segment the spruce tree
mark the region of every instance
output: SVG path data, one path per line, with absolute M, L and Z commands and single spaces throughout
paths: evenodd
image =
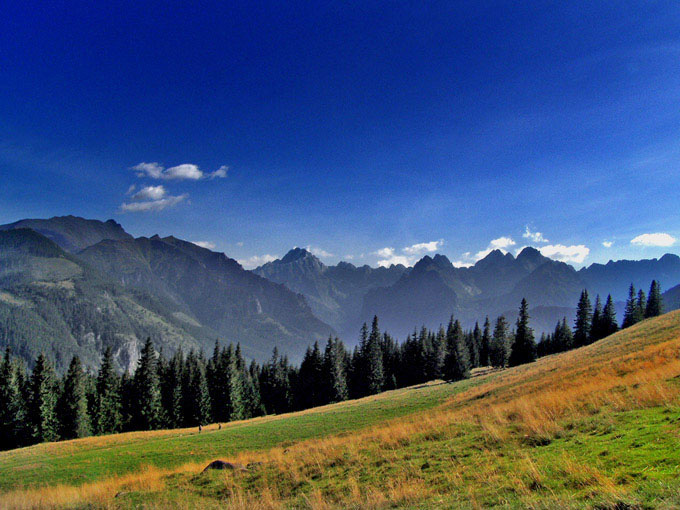
M 58 433 L 59 423 L 56 410 L 58 395 L 58 385 L 54 368 L 42 352 L 37 359 L 30 380 L 31 395 L 30 408 L 30 417 L 33 439 L 38 442 L 56 441 L 59 437 Z
M 341 402 L 348 399 L 348 390 L 346 374 L 346 354 L 345 349 L 341 342 L 338 338 L 333 339 L 329 337 L 324 353 L 323 368 L 323 372 L 325 380 L 324 386 L 325 394 L 325 401 L 329 403 Z
M 113 365 L 113 356 L 111 348 L 107 347 L 104 354 L 97 378 L 96 387 L 96 413 L 93 420 L 95 432 L 99 434 L 117 433 L 121 430 L 122 424 L 120 394 L 120 382 Z
M 58 411 L 60 422 L 60 434 L 62 439 L 71 439 L 85 437 L 91 434 L 90 419 L 88 412 L 85 385 L 85 374 L 79 357 L 74 356 L 70 364 L 64 379 L 63 390 L 58 407 Z
M 132 409 L 132 426 L 138 430 L 151 430 L 159 428 L 163 422 L 159 379 L 158 375 L 156 354 L 151 339 L 148 337 L 141 351 L 141 355 L 133 379 L 132 390 L 134 399 L 131 403 Z
M 444 378 L 448 381 L 456 381 L 469 377 L 469 360 L 463 332 L 459 320 L 454 320 L 452 315 L 447 328 L 446 337 L 446 354 L 444 362 L 443 372 Z
M 176 428 L 182 426 L 183 419 L 182 404 L 182 375 L 184 371 L 184 356 L 182 350 L 178 349 L 171 359 L 162 365 L 159 375 L 161 394 L 161 401 L 163 410 L 164 424 L 167 428 Z
M 603 310 L 599 294 L 596 297 L 595 303 L 593 309 L 590 332 L 588 342 L 592 343 L 604 337 L 603 330 Z
M 240 344 L 237 344 L 229 368 L 229 381 L 230 421 L 240 420 L 245 418 L 246 414 L 247 404 L 245 400 L 245 362 L 242 356 L 241 351 Z
M 589 344 L 590 333 L 592 324 L 592 310 L 590 301 L 587 290 L 583 290 L 580 297 L 577 307 L 574 334 L 574 342 L 576 347 L 580 347 Z
M 506 366 L 508 359 L 508 325 L 505 317 L 501 315 L 497 318 L 494 329 L 492 338 L 490 343 L 489 354 L 489 364 L 495 368 L 502 368 Z
M 489 366 L 489 351 L 490 347 L 491 335 L 490 324 L 488 316 L 487 316 L 484 323 L 480 347 L 480 366 L 484 367 Z
M 514 341 L 512 345 L 508 362 L 509 366 L 514 366 L 535 361 L 536 357 L 536 347 L 533 332 L 529 325 L 529 321 L 528 304 L 526 299 L 522 299 L 518 316 Z
M 380 346 L 383 356 L 384 386 L 383 390 L 391 390 L 398 387 L 398 379 L 400 359 L 400 351 L 398 343 L 394 339 L 393 337 L 386 332 L 383 332 Z
M 12 361 L 9 345 L 5 352 L 4 358 L 0 363 L 0 451 L 18 447 L 27 444 L 26 429 L 26 408 L 22 395 L 20 378 L 18 373 L 19 369 Z
M 606 337 L 618 331 L 618 324 L 614 304 L 611 295 L 608 295 L 603 311 L 602 318 L 602 333 L 604 337 Z
M 655 317 L 661 315 L 663 312 L 663 307 L 660 286 L 656 280 L 653 280 L 651 283 L 644 316 L 647 318 Z
M 623 329 L 627 328 L 637 323 L 641 319 L 638 313 L 638 309 L 637 305 L 635 289 L 634 285 L 631 283 L 628 296 L 625 307 L 624 316 L 621 328 Z
M 383 359 L 381 347 L 381 336 L 378 324 L 378 317 L 374 316 L 370 335 L 364 351 L 362 355 L 365 365 L 366 372 L 365 377 L 365 382 L 366 394 L 371 395 L 376 394 L 381 392 L 384 386 L 384 380 Z
M 644 320 L 645 316 L 646 306 L 646 298 L 643 290 L 641 288 L 638 292 L 636 302 L 636 312 L 637 322 Z

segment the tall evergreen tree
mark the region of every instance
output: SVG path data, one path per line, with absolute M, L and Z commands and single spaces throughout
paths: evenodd
M 30 416 L 34 441 L 45 442 L 54 441 L 58 439 L 59 422 L 57 416 L 56 407 L 59 389 L 54 368 L 45 355 L 41 353 L 38 357 L 31 376 L 30 387 L 31 387 Z
M 639 289 L 637 296 L 636 303 L 636 315 L 639 321 L 644 320 L 645 316 L 646 309 L 647 303 L 645 294 L 643 290 Z
M 204 425 L 210 422 L 210 413 L 211 409 L 209 393 L 203 365 L 200 358 L 195 352 L 191 351 L 188 355 L 185 361 L 182 376 L 181 395 L 183 422 L 184 426 L 193 426 Z
M 529 325 L 529 321 L 528 304 L 526 299 L 522 299 L 518 316 L 514 341 L 512 345 L 508 362 L 510 366 L 514 366 L 535 361 L 536 357 L 536 347 L 533 332 Z
M 73 439 L 87 436 L 91 434 L 90 419 L 88 413 L 85 383 L 85 375 L 80 358 L 74 355 L 64 379 L 63 391 L 59 401 L 58 410 L 60 425 L 60 434 L 62 439 Z
M 449 381 L 456 381 L 469 377 L 469 360 L 463 332 L 459 320 L 454 320 L 452 315 L 449 322 L 446 333 L 446 353 L 443 370 L 444 378 Z
M 159 371 L 159 377 L 164 421 L 167 428 L 175 428 L 179 427 L 183 424 L 182 393 L 182 375 L 184 371 L 184 355 L 181 349 L 178 349 L 169 361 L 163 364 Z
M 443 372 L 446 355 L 446 333 L 443 327 L 440 327 L 436 335 L 429 335 L 428 342 L 424 347 L 425 367 L 425 380 L 434 380 L 443 378 Z
M 603 330 L 603 310 L 599 294 L 597 294 L 592 314 L 591 325 L 588 342 L 592 343 L 605 337 Z
M 19 369 L 12 361 L 9 345 L 6 349 L 4 358 L 0 363 L 0 450 L 5 450 L 22 446 L 28 442 L 26 435 L 26 406 L 22 395 L 20 378 L 18 374 Z
M 383 356 L 384 386 L 384 390 L 391 390 L 397 388 L 398 384 L 398 379 L 400 359 L 400 350 L 398 344 L 391 335 L 386 332 L 383 332 L 380 346 Z
M 644 313 L 645 318 L 649 318 L 658 316 L 663 313 L 663 306 L 661 292 L 659 283 L 655 280 L 653 280 L 650 287 L 649 294 L 646 305 L 645 314 Z
M 497 318 L 494 329 L 492 338 L 490 343 L 489 354 L 489 364 L 495 368 L 500 368 L 505 367 L 508 361 L 508 325 L 505 317 L 501 315 Z
M 156 354 L 151 339 L 148 337 L 141 351 L 141 356 L 138 362 L 138 366 L 134 374 L 132 387 L 133 399 L 131 409 L 132 414 L 131 418 L 133 427 L 138 430 L 153 430 L 159 428 L 163 422 L 159 379 L 158 375 Z
M 635 289 L 634 285 L 631 283 L 628 296 L 625 307 L 623 322 L 621 327 L 624 329 L 629 327 L 635 324 L 641 320 L 637 303 Z
M 384 380 L 383 359 L 381 347 L 381 334 L 378 325 L 378 317 L 374 316 L 370 335 L 364 351 L 362 353 L 362 359 L 364 360 L 366 373 L 365 376 L 365 393 L 368 395 L 376 394 L 382 391 L 385 382 Z
M 115 433 L 120 431 L 122 426 L 121 406 L 120 397 L 120 382 L 113 365 L 113 356 L 111 348 L 107 347 L 105 351 L 97 377 L 96 388 L 96 413 L 92 420 L 94 425 L 95 432 L 99 434 Z
M 604 337 L 608 336 L 618 331 L 618 324 L 614 304 L 611 295 L 608 295 L 603 311 L 602 318 L 602 333 Z
M 592 310 L 590 301 L 587 290 L 584 289 L 581 294 L 577 307 L 574 334 L 574 342 L 576 347 L 580 347 L 589 344 L 590 333 L 592 324 Z
M 346 353 L 341 341 L 337 338 L 333 339 L 329 337 L 324 353 L 323 368 L 323 373 L 325 377 L 324 389 L 325 387 L 326 402 L 331 403 L 345 401 L 348 397 L 348 390 L 346 372 Z
M 490 324 L 488 316 L 485 319 L 480 346 L 480 357 L 479 362 L 480 366 L 484 367 L 489 366 L 489 353 L 491 338 L 491 333 Z

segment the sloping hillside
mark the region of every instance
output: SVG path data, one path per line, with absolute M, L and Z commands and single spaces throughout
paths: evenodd
M 42 350 L 54 359 L 59 369 L 65 368 L 73 355 L 79 355 L 85 364 L 91 367 L 99 366 L 101 352 L 107 345 L 113 348 L 118 366 L 123 369 L 134 369 L 142 342 L 149 336 L 160 346 L 171 352 L 180 346 L 186 349 L 209 348 L 216 335 L 199 325 L 175 316 L 179 309 L 172 303 L 163 301 L 144 292 L 125 290 L 74 256 L 65 252 L 51 240 L 30 229 L 14 229 L 0 232 L 0 345 L 9 345 L 14 353 L 24 358 L 30 364 Z
M 126 288 L 143 290 L 173 303 L 187 315 L 204 325 L 209 325 L 225 342 L 241 342 L 245 356 L 261 360 L 268 358 L 274 347 L 298 360 L 310 343 L 327 339 L 334 332 L 330 327 L 314 316 L 304 297 L 291 291 L 283 285 L 274 283 L 242 268 L 238 262 L 221 253 L 217 253 L 171 236 L 163 238 L 154 237 L 120 241 L 103 241 L 79 253 L 79 257 Z
M 135 433 L 42 445 L 0 454 L 0 502 L 7 508 L 63 507 L 128 508 L 339 508 L 676 508 L 680 503 L 680 419 L 677 412 L 680 401 L 680 311 L 646 321 L 589 346 L 512 369 L 486 374 L 463 382 L 412 388 L 293 414 L 229 424 L 219 430 L 213 426 L 199 434 L 194 430 Z M 247 470 L 200 474 L 207 461 L 220 458 L 248 466 Z

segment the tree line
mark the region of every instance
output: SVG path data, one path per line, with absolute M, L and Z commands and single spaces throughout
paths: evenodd
M 541 356 L 557 353 L 587 345 L 606 337 L 622 329 L 632 326 L 645 319 L 660 316 L 663 312 L 663 305 L 660 286 L 657 280 L 652 280 L 647 298 L 641 288 L 637 293 L 633 284 L 630 285 L 622 322 L 619 326 L 613 301 L 609 294 L 603 306 L 599 295 L 596 296 L 594 306 L 592 305 L 587 290 L 583 290 L 577 305 L 574 329 L 569 326 L 565 317 L 562 321 L 558 321 L 553 332 L 549 334 L 543 334 L 537 346 L 537 354 Z
M 554 333 L 543 336 L 537 345 L 529 321 L 528 302 L 522 299 L 514 328 L 502 314 L 491 325 L 488 316 L 481 327 L 478 322 L 471 330 L 463 330 L 460 321 L 451 317 L 446 327 L 415 330 L 400 344 L 389 333 L 380 330 L 377 316 L 361 328 L 358 345 L 350 352 L 339 338 L 329 338 L 323 349 L 317 341 L 307 349 L 299 367 L 293 365 L 275 349 L 270 360 L 262 364 L 245 361 L 239 345 L 216 345 L 211 356 L 192 351 L 185 355 L 180 349 L 169 358 L 155 350 L 150 337 L 145 343 L 135 372 L 119 375 L 115 369 L 112 350 L 107 347 L 97 374 L 86 372 L 79 358 L 74 356 L 64 376 L 58 378 L 53 363 L 43 354 L 39 354 L 32 372 L 7 349 L 0 363 L 0 449 L 8 449 L 42 442 L 135 430 L 192 427 L 300 410 L 440 379 L 455 381 L 467 378 L 473 368 L 514 366 L 533 361 L 539 356 L 585 345 L 618 330 L 613 303 L 609 295 L 603 309 L 598 295 L 594 310 L 584 289 L 578 304 L 574 333 L 564 319 L 558 323 Z M 622 328 L 663 312 L 658 282 L 653 281 L 648 300 L 631 286 Z

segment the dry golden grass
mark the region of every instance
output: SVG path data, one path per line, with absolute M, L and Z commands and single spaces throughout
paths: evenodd
M 501 458 L 493 446 L 513 440 L 541 443 L 563 432 L 564 421 L 599 413 L 603 409 L 618 411 L 657 406 L 678 405 L 680 388 L 671 381 L 680 375 L 680 311 L 641 324 L 587 347 L 542 359 L 535 363 L 507 370 L 487 382 L 459 394 L 438 408 L 350 434 L 337 435 L 258 452 L 241 452 L 228 460 L 239 463 L 262 462 L 266 473 L 257 477 L 226 472 L 222 483 L 226 496 L 222 501 L 208 500 L 201 506 L 237 509 L 274 509 L 289 504 L 294 498 L 308 509 L 408 507 L 424 500 L 437 501 L 441 495 L 426 482 L 419 467 L 401 458 L 403 448 L 415 442 L 458 437 L 467 426 L 482 431 L 487 443 L 477 455 L 475 469 L 465 468 L 454 459 L 434 476 L 447 493 L 461 495 L 469 508 L 481 508 L 476 487 L 487 487 L 490 492 L 510 483 L 514 492 L 529 507 L 533 506 L 536 490 L 546 487 L 546 474 L 531 458 L 520 453 L 514 458 Z M 118 505 L 113 497 L 120 491 L 157 492 L 163 488 L 169 474 L 197 474 L 203 465 L 188 464 L 174 469 L 147 468 L 140 472 L 78 486 L 56 486 L 13 491 L 0 495 L 0 507 L 10 509 L 57 508 L 86 504 L 105 508 Z M 597 494 L 615 499 L 624 496 L 625 490 L 593 466 L 585 465 L 565 453 L 559 465 L 560 473 L 575 489 L 594 488 Z M 317 486 L 301 495 L 293 489 L 318 478 L 339 464 L 353 474 L 342 479 L 342 488 Z M 379 472 L 368 482 L 357 479 L 370 465 L 394 467 L 392 471 Z M 190 503 L 158 499 L 158 508 L 181 507 Z M 112 437 L 86 439 L 94 445 L 117 440 Z M 140 439 L 165 432 L 137 433 Z

